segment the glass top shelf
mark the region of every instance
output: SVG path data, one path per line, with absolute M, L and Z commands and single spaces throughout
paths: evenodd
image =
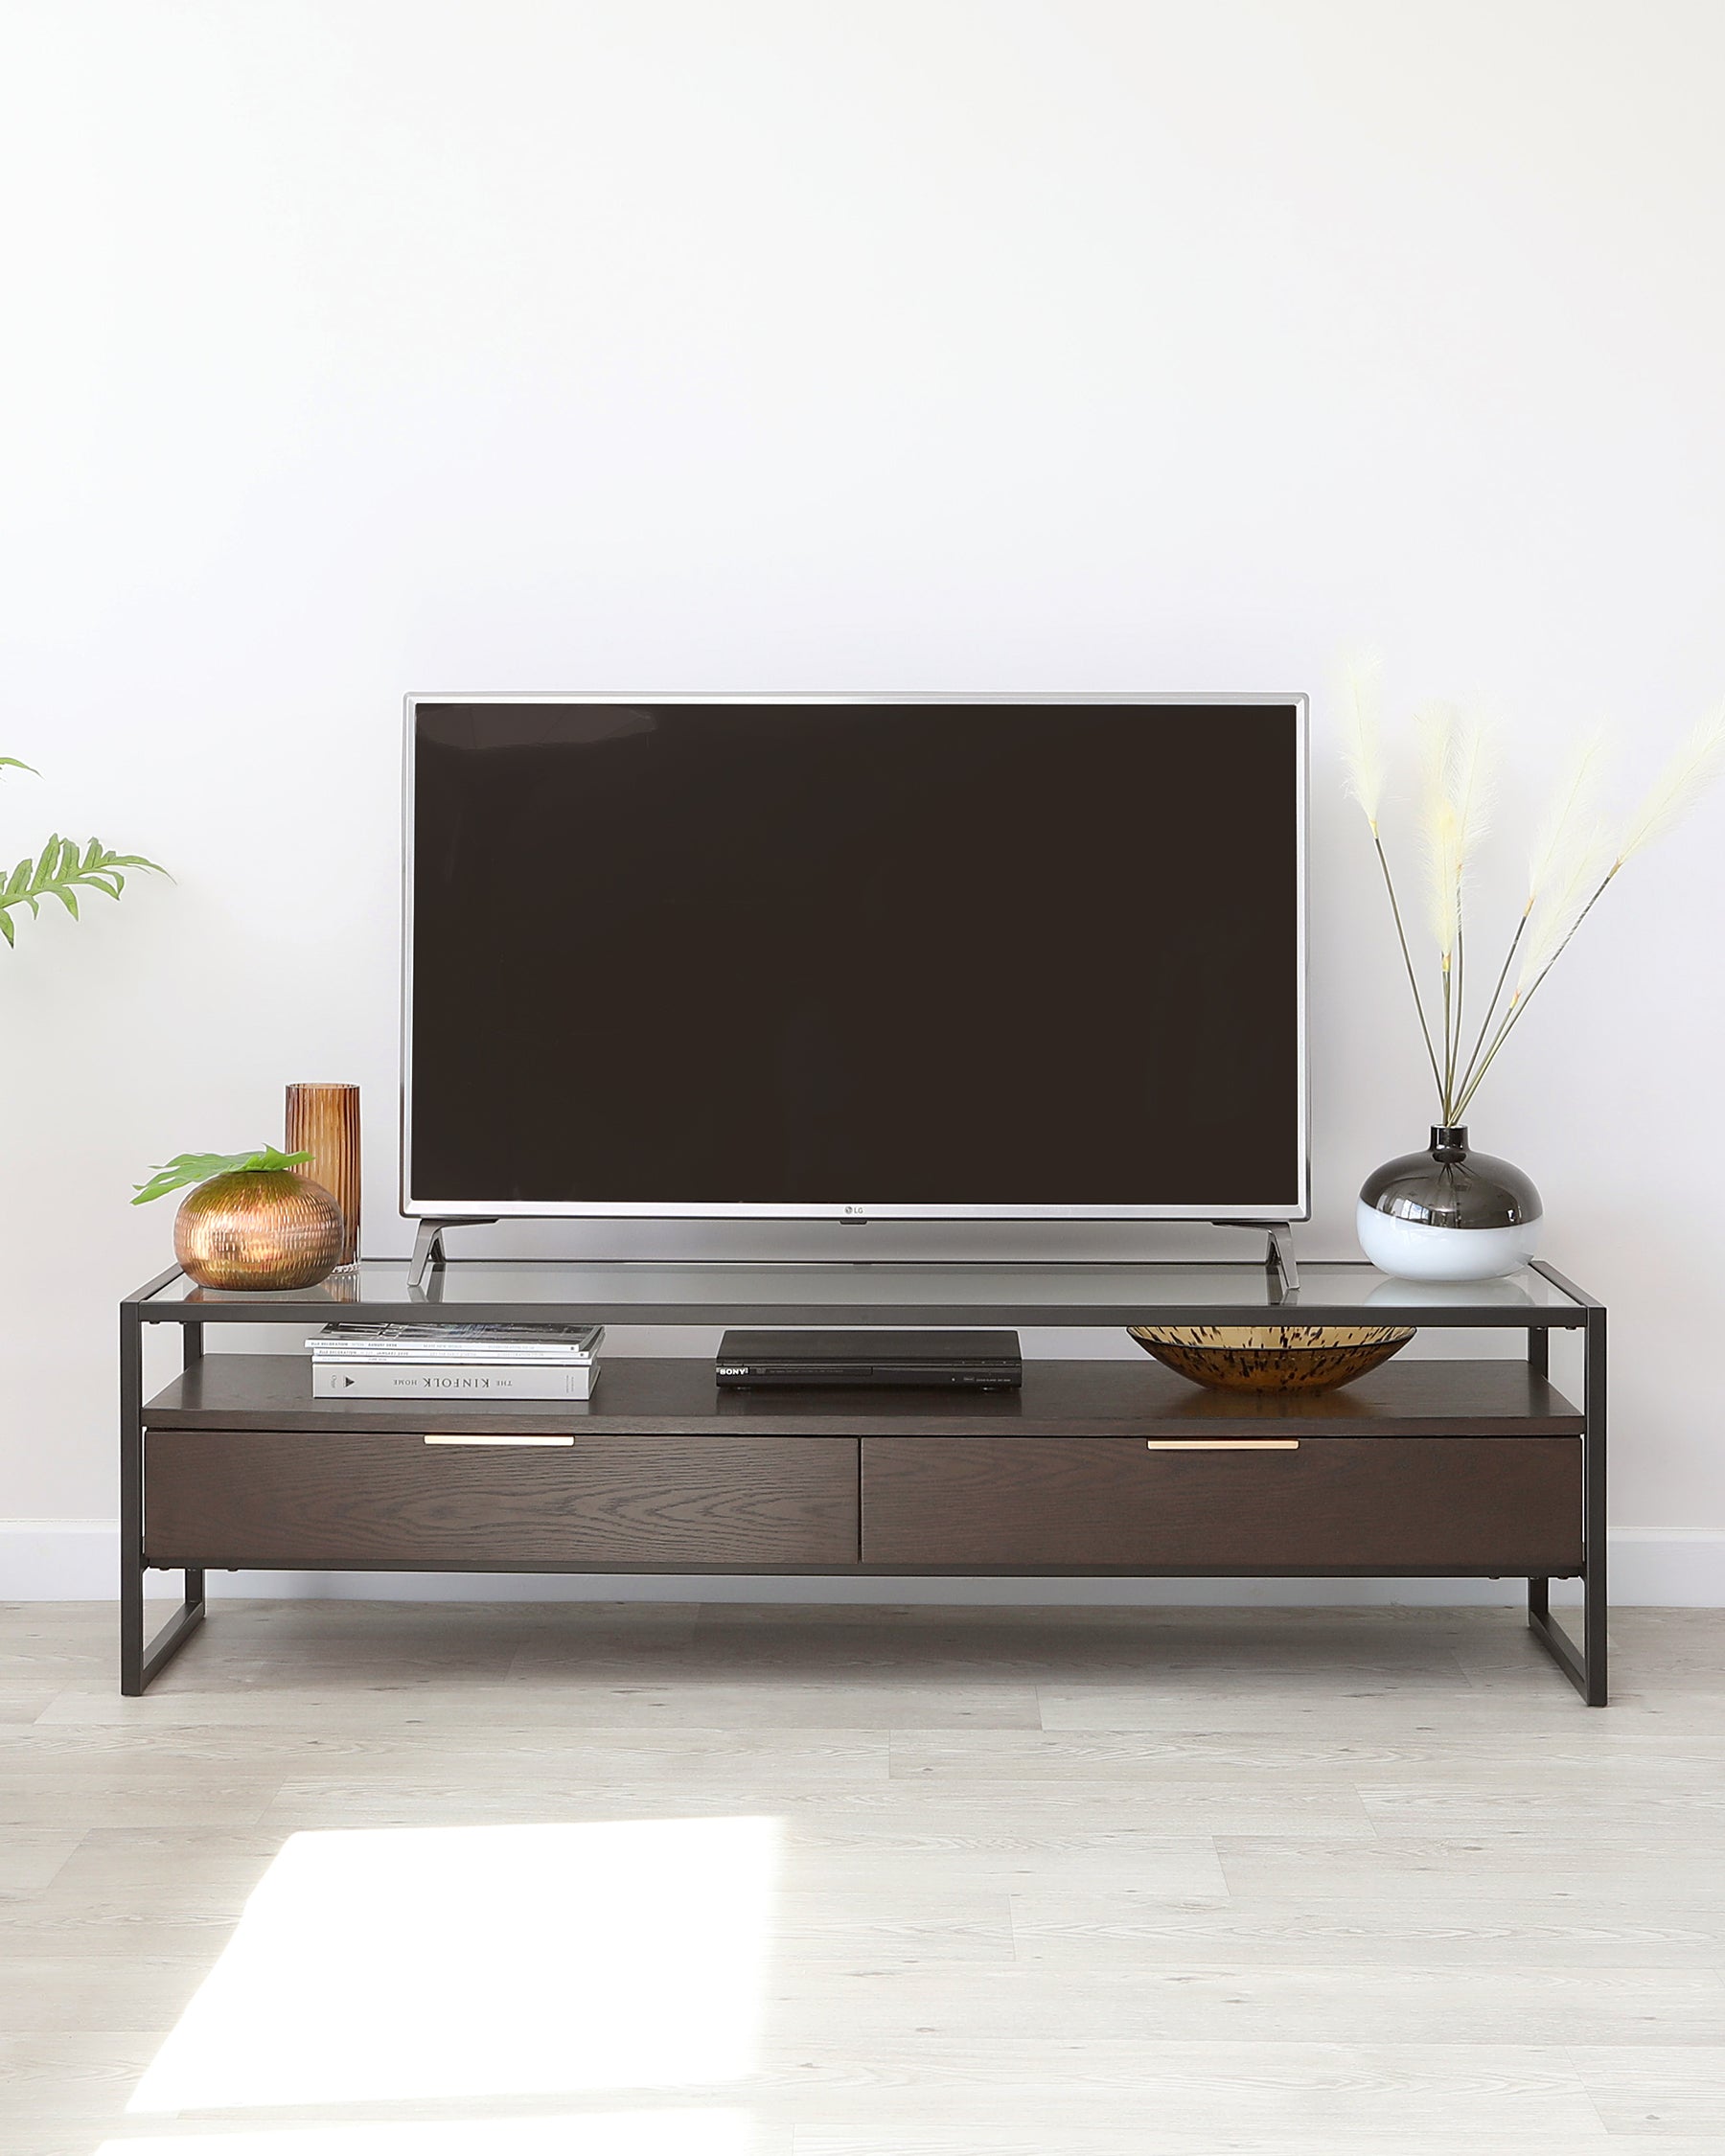
M 615 1325 L 844 1324 L 1080 1326 L 1162 1322 L 1403 1322 L 1432 1326 L 1574 1326 L 1583 1322 L 1589 1298 L 1551 1271 L 1531 1267 L 1494 1281 L 1426 1284 L 1390 1278 L 1363 1261 L 1302 1261 L 1300 1287 L 1289 1292 L 1261 1263 L 984 1263 L 451 1260 L 428 1273 L 423 1289 L 410 1284 L 407 1260 L 364 1260 L 311 1288 L 278 1294 L 201 1289 L 176 1270 L 128 1299 L 151 1321 L 328 1321 L 346 1314 L 375 1321 L 452 1319 L 503 1323 L 546 1313 Z

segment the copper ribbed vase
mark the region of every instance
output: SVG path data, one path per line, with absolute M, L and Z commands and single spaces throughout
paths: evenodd
M 342 1244 L 343 1215 L 333 1194 L 290 1171 L 247 1169 L 214 1177 L 193 1189 L 180 1205 L 174 1224 L 174 1254 L 187 1275 L 204 1287 L 258 1291 L 305 1288 L 322 1279 L 336 1266 Z
M 357 1259 L 360 1215 L 360 1132 L 358 1085 L 332 1083 L 299 1083 L 287 1086 L 285 1150 L 289 1154 L 306 1151 L 312 1157 L 293 1172 L 332 1193 L 340 1208 L 345 1228 L 338 1265 L 348 1266 Z

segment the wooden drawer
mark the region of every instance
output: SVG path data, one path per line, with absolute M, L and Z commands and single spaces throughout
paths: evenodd
M 151 1566 L 380 1570 L 776 1570 L 854 1565 L 858 1556 L 857 1450 L 855 1439 L 578 1434 L 571 1443 L 427 1442 L 423 1433 L 151 1431 L 146 1436 L 145 1543 Z
M 1194 1574 L 1390 1573 L 1556 1575 L 1576 1572 L 1581 1565 L 1581 1448 L 1578 1438 L 1319 1438 L 1274 1450 L 1257 1443 L 1226 1450 L 1189 1441 L 1160 1449 L 1136 1438 L 868 1438 L 862 1448 L 863 1558 L 870 1566 L 922 1570 L 1126 1571 Z

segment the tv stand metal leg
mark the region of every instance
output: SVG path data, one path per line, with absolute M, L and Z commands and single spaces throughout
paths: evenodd
M 408 1285 L 411 1290 L 424 1290 L 427 1273 L 433 1263 L 441 1268 L 446 1256 L 443 1241 L 444 1223 L 423 1218 L 418 1225 L 408 1270 Z
M 136 1585 L 137 1621 L 128 1640 L 123 1645 L 122 1694 L 130 1697 L 139 1696 L 203 1621 L 206 1612 L 203 1571 L 186 1569 L 184 1597 L 179 1608 L 147 1647 L 143 1640 L 143 1569 L 138 1569 Z
M 123 1560 L 120 1604 L 120 1689 L 123 1696 L 135 1697 L 142 1693 L 144 1686 L 144 1658 L 143 1638 L 144 1605 L 143 1595 L 144 1576 L 141 1567 L 126 1563 Z
M 120 1561 L 119 1604 L 121 1693 L 136 1697 L 144 1686 L 143 1442 L 143 1325 L 135 1303 L 121 1304 L 120 1353 Z
M 478 1227 L 496 1224 L 492 1220 L 463 1218 L 459 1220 L 429 1218 L 420 1219 L 416 1231 L 413 1250 L 408 1268 L 409 1292 L 424 1293 L 430 1271 L 434 1268 L 441 1270 L 448 1256 L 444 1239 L 448 1228 L 457 1226 Z
M 1299 1270 L 1294 1249 L 1292 1222 L 1254 1222 L 1229 1219 L 1212 1221 L 1211 1226 L 1227 1227 L 1256 1228 L 1266 1232 L 1265 1271 L 1274 1279 L 1279 1277 L 1282 1295 L 1298 1292 L 1300 1285 Z
M 1584 1434 L 1584 1584 L 1583 1642 L 1588 1680 L 1585 1697 L 1590 1707 L 1604 1707 L 1608 1700 L 1606 1433 L 1606 1311 L 1598 1304 L 1588 1309 L 1584 1338 L 1585 1368 L 1583 1392 Z
M 123 1696 L 136 1698 L 205 1618 L 205 1573 L 201 1568 L 185 1568 L 182 1604 L 152 1641 L 146 1642 L 144 1501 L 143 1323 L 136 1302 L 121 1306 L 120 1368 L 121 1422 L 121 1472 L 120 1689 Z M 182 1363 L 190 1370 L 203 1354 L 203 1327 L 189 1321 L 182 1327 Z
M 1590 1706 L 1604 1703 L 1592 1697 L 1592 1680 L 1586 1657 L 1565 1631 L 1551 1616 L 1549 1593 L 1550 1583 L 1547 1578 L 1529 1578 L 1529 1628 Z
M 1585 1368 L 1583 1394 L 1583 1598 L 1580 1646 L 1551 1617 L 1548 1579 L 1530 1578 L 1529 1582 L 1529 1625 L 1542 1644 L 1564 1670 L 1589 1708 L 1604 1708 L 1609 1698 L 1607 1621 L 1605 1440 L 1606 1436 L 1606 1312 L 1597 1304 L 1588 1308 L 1584 1338 Z M 1543 1340 L 1539 1355 L 1529 1355 L 1537 1365 L 1545 1360 Z

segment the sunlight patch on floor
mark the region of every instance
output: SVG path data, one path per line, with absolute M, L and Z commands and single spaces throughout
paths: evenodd
M 748 2113 L 701 2110 L 641 2114 L 606 2114 L 526 2121 L 435 2122 L 257 2130 L 109 2140 L 96 2156 L 753 2156 L 757 2139 Z
M 289 1838 L 251 1898 L 234 1937 L 144 2076 L 126 2109 L 146 2113 L 721 2084 L 748 2076 L 756 2058 L 778 1856 L 779 1822 L 764 1817 L 673 1821 L 307 1832 Z M 341 2143 L 310 2142 L 319 2156 Z

